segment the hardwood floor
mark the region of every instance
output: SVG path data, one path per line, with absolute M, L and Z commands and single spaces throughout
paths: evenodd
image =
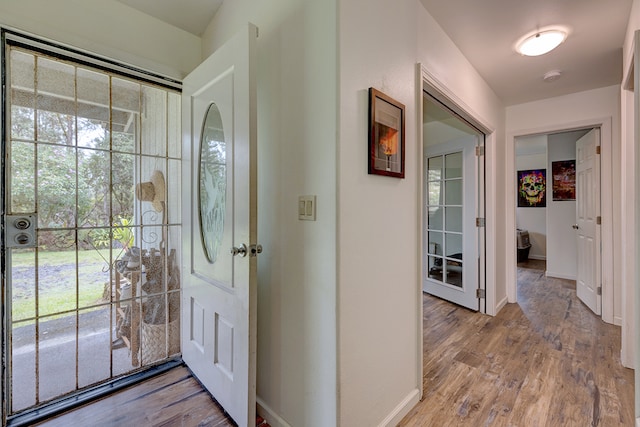
M 634 426 L 634 389 L 633 371 L 620 365 L 620 327 L 606 324 L 576 298 L 575 281 L 547 278 L 534 262 L 518 269 L 518 304 L 508 304 L 495 318 L 479 314 L 427 295 L 424 299 L 424 398 L 399 425 L 404 426 L 547 426 Z
M 187 368 L 181 366 L 92 403 L 51 418 L 37 425 L 49 427 L 87 426 L 150 427 L 188 427 L 192 426 L 209 427 L 220 427 L 235 426 L 234 422 L 226 416 L 221 408 L 200 385 Z

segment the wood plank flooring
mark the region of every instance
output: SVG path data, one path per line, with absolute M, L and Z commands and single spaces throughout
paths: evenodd
M 634 406 L 633 371 L 620 365 L 620 327 L 606 324 L 577 299 L 574 281 L 546 278 L 539 264 L 529 263 L 518 269 L 518 304 L 508 304 L 495 318 L 474 312 L 427 295 L 424 299 L 424 399 L 401 421 L 400 426 L 552 426 L 594 426 L 634 426 L 633 410 Z
M 193 426 L 208 427 L 220 427 L 235 426 L 234 422 L 226 416 L 222 409 L 201 386 L 186 367 L 181 366 L 104 398 L 47 420 L 37 425 L 48 427 L 90 426 L 147 427 L 189 427 Z

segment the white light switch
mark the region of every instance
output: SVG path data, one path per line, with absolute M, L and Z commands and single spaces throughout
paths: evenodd
M 298 212 L 299 220 L 316 221 L 316 196 L 306 195 L 308 196 L 299 196 L 298 205 Z

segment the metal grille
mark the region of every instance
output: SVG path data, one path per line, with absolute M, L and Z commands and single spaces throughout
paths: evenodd
M 153 364 L 179 352 L 180 256 L 181 224 L 180 211 L 181 165 L 180 96 L 178 92 L 20 46 L 7 44 L 5 54 L 8 123 L 6 139 L 7 161 L 4 169 L 7 198 L 6 213 L 37 216 L 35 247 L 7 249 L 5 290 L 8 318 L 6 325 L 8 373 L 8 413 L 13 414 Z

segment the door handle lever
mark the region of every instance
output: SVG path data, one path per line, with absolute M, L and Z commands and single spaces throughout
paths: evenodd
M 235 246 L 230 249 L 230 253 L 234 256 L 240 255 L 241 257 L 245 257 L 247 254 L 247 247 L 244 243 L 239 247 L 235 247 Z

